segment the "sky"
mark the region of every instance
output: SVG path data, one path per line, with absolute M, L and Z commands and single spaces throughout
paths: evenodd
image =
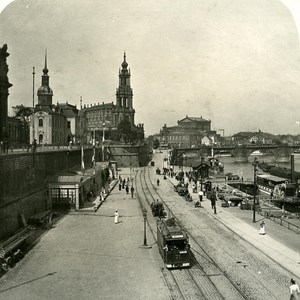
M 242 131 L 261 131 L 276 134 L 300 134 L 300 52 L 299 43 L 300 5 L 297 0 L 127 0 L 26 0 L 0 1 L 0 46 L 7 44 L 10 55 L 7 60 L 9 67 L 8 78 L 13 85 L 9 91 L 9 107 L 21 104 L 31 107 L 33 102 L 32 92 L 33 86 L 32 68 L 35 67 L 35 93 L 40 86 L 45 52 L 47 48 L 50 85 L 54 92 L 53 103 L 67 102 L 79 106 L 81 95 L 84 104 L 115 102 L 115 95 L 118 84 L 118 74 L 125 50 L 131 74 L 131 85 L 134 93 L 135 123 L 144 123 L 146 136 L 159 132 L 163 125 L 172 126 L 187 116 L 202 117 L 211 121 L 212 130 L 224 129 L 227 136 Z

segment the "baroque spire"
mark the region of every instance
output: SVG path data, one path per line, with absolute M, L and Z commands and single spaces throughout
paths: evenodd
M 43 72 L 46 76 L 48 74 L 47 63 L 47 48 L 45 51 L 45 66 L 43 70 Z

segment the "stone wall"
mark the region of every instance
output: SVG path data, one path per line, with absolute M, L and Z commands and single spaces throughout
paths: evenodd
M 81 151 L 77 149 L 69 151 L 57 149 L 57 151 L 32 153 L 12 154 L 0 155 L 0 241 L 7 237 L 20 228 L 19 217 L 22 213 L 27 221 L 35 212 L 46 210 L 49 206 L 47 194 L 47 184 L 49 177 L 76 166 L 80 166 L 81 162 Z M 149 152 L 147 146 L 133 147 L 127 147 L 121 146 L 117 151 L 113 151 L 117 157 L 112 156 L 110 160 L 118 160 L 118 166 L 129 167 L 137 167 L 145 165 L 149 162 Z M 84 160 L 86 168 L 91 168 L 92 162 L 93 149 L 84 149 Z M 96 149 L 96 162 L 102 157 L 101 149 Z
M 138 167 L 147 165 L 149 162 L 149 157 L 150 149 L 148 145 L 135 146 L 127 145 L 112 145 L 114 146 L 109 146 L 110 155 L 110 159 L 113 160 L 117 161 L 118 168 L 119 167 Z
M 60 173 L 67 168 L 71 168 L 80 165 L 81 161 L 81 154 L 80 150 L 69 151 L 65 150 L 58 151 L 34 153 L 34 155 L 30 153 L 5 155 L 0 155 L 0 240 L 8 236 L 20 227 L 18 219 L 20 214 L 24 214 L 26 220 L 33 214 L 38 211 L 47 209 L 47 181 L 50 176 Z M 93 149 L 86 149 L 84 152 L 85 165 L 91 164 Z

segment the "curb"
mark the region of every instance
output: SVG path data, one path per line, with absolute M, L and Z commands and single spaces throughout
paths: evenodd
M 106 194 L 103 201 L 99 201 L 101 202 L 96 206 L 95 206 L 93 211 L 96 212 L 97 212 L 97 210 L 101 207 L 102 203 L 106 201 L 107 198 L 111 192 L 117 184 L 119 180 L 117 179 L 116 179 L 112 181 L 110 185 L 108 193 Z

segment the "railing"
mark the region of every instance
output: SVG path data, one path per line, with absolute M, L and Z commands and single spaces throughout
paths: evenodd
M 280 210 L 275 210 L 273 211 L 260 211 L 260 214 L 264 216 L 266 218 L 271 220 L 276 223 L 280 224 L 282 226 L 299 234 L 300 234 L 300 226 L 292 223 L 284 219 L 285 217 L 285 213 Z M 296 214 L 292 216 L 300 220 L 300 214 Z
M 78 150 L 82 149 L 80 145 L 64 146 L 51 145 L 47 146 L 41 145 L 43 146 L 37 146 L 35 152 L 44 152 L 59 151 L 70 150 L 70 151 L 74 150 Z M 32 147 L 19 147 L 15 148 L 11 147 L 10 148 L 5 151 L 4 152 L 1 148 L 0 151 L 0 155 L 14 154 L 27 153 L 32 153 Z M 83 148 L 86 149 L 90 149 L 94 146 L 90 145 L 84 145 Z M 96 148 L 100 148 L 100 146 L 96 146 Z
M 85 149 L 89 149 L 93 148 L 93 144 L 84 144 L 84 145 L 74 145 L 70 146 L 64 145 L 37 145 L 34 153 L 39 152 L 44 152 L 70 150 L 80 150 L 81 146 Z M 3 150 L 0 146 L 0 155 L 14 154 L 27 153 L 32 153 L 32 145 L 27 146 L 23 144 L 24 145 L 15 146 L 11 146 L 7 149 Z M 105 141 L 104 144 L 105 147 L 110 146 L 130 146 L 130 144 L 129 144 L 118 142 Z M 103 146 L 102 141 L 101 143 L 95 145 L 95 149 L 99 149 Z M 137 146 L 142 144 L 138 144 L 134 146 Z

